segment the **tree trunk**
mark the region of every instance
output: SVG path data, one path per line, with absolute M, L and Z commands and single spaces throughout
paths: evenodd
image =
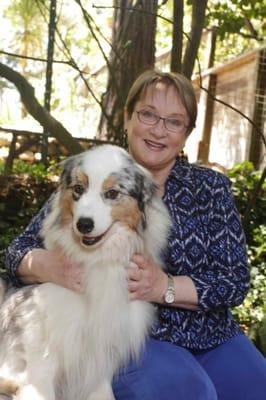
M 34 94 L 34 89 L 24 77 L 17 72 L 12 69 L 1 63 L 0 64 L 0 76 L 1 76 L 14 84 L 18 90 L 21 96 L 22 101 L 29 114 L 41 124 L 43 128 L 50 132 L 51 136 L 55 137 L 67 150 L 71 154 L 75 154 L 79 153 L 83 151 L 83 147 L 79 144 L 77 140 L 73 138 L 71 134 L 66 130 L 62 124 L 58 121 L 43 107 L 39 103 Z
M 191 78 L 200 43 L 202 32 L 204 26 L 205 16 L 207 5 L 208 0 L 192 0 L 192 12 L 191 31 L 189 40 L 187 44 L 184 56 L 182 70 L 185 76 L 189 79 Z
M 173 6 L 173 20 L 174 22 L 172 34 L 172 42 L 171 57 L 171 61 L 170 70 L 173 72 L 181 72 L 182 68 L 182 55 L 183 33 L 183 27 L 184 5 L 184 0 L 175 0 Z
M 48 39 L 47 54 L 46 77 L 45 91 L 44 100 L 44 106 L 47 111 L 50 112 L 51 93 L 52 89 L 52 79 L 53 65 L 54 43 L 55 38 L 56 20 L 56 0 L 50 0 L 50 15 L 48 31 Z M 42 162 L 47 166 L 48 146 L 48 142 L 49 132 L 44 129 L 42 140 Z
M 155 38 L 156 24 L 157 0 L 146 1 L 120 0 L 114 0 L 114 7 L 113 30 L 112 45 L 112 51 L 110 57 L 110 67 L 106 93 L 103 96 L 103 105 L 108 117 L 102 116 L 99 126 L 99 130 L 100 136 L 109 140 L 113 140 L 122 146 L 126 146 L 126 141 L 123 129 L 123 114 L 125 101 L 130 87 L 137 76 L 143 71 L 148 68 L 153 68 L 155 60 Z

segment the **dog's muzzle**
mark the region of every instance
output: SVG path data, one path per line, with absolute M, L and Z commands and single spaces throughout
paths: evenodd
M 94 222 L 92 218 L 82 217 L 84 218 L 79 218 L 76 225 L 78 231 L 82 234 L 82 238 L 81 239 L 83 244 L 87 246 L 91 246 L 97 243 L 103 238 L 106 233 L 106 232 L 98 236 L 94 236 L 90 235 L 94 228 Z

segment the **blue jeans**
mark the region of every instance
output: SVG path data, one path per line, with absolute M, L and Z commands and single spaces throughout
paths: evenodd
M 239 335 L 212 350 L 201 352 L 194 354 L 184 348 L 165 342 L 149 339 L 145 349 L 138 362 L 131 362 L 129 366 L 114 379 L 113 388 L 116 400 L 262 400 L 266 398 L 266 361 L 245 335 Z

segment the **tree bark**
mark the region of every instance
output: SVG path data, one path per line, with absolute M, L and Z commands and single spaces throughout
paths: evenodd
M 170 70 L 173 72 L 181 72 L 182 68 L 182 58 L 183 36 L 183 27 L 184 5 L 184 0 L 175 0 L 173 6 L 173 20 L 174 22 L 172 34 L 172 42 L 171 57 L 171 61 Z
M 208 0 L 192 0 L 192 12 L 191 31 L 189 40 L 187 44 L 184 56 L 182 70 L 185 76 L 189 79 L 191 79 L 198 50 L 200 43 L 202 32 L 204 25 L 206 11 L 207 5 Z
M 47 111 L 50 112 L 50 108 L 52 88 L 53 61 L 54 51 L 54 47 L 56 24 L 56 12 L 57 0 L 50 0 L 50 14 L 48 30 L 48 40 L 47 53 L 46 76 L 45 90 L 44 101 L 44 106 Z M 48 145 L 49 131 L 44 130 L 42 140 L 42 162 L 47 166 L 48 149 Z
M 34 89 L 24 77 L 16 71 L 1 63 L 0 64 L 0 76 L 1 76 L 14 84 L 19 92 L 23 103 L 25 107 L 31 116 L 40 123 L 42 127 L 46 130 L 63 145 L 70 154 L 76 154 L 81 152 L 84 150 L 77 140 L 73 138 L 70 132 L 58 121 L 42 106 L 40 104 L 36 98 L 34 93 Z
M 103 95 L 103 104 L 108 116 L 102 116 L 99 126 L 99 132 L 101 137 L 113 140 L 123 146 L 126 146 L 125 136 L 123 133 L 123 113 L 125 101 L 130 87 L 137 76 L 146 69 L 154 67 L 155 57 L 155 40 L 156 24 L 157 0 L 146 1 L 120 0 L 114 0 L 114 11 L 112 45 L 112 51 L 110 57 L 110 67 L 106 93 Z

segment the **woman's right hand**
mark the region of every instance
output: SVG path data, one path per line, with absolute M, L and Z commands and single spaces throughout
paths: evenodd
M 51 282 L 80 293 L 82 293 L 84 288 L 83 285 L 82 272 L 83 270 L 81 266 L 70 261 L 63 253 L 60 249 L 49 250 L 41 249 L 33 249 L 25 255 L 20 264 L 18 271 L 18 276 L 23 282 L 27 284 Z

